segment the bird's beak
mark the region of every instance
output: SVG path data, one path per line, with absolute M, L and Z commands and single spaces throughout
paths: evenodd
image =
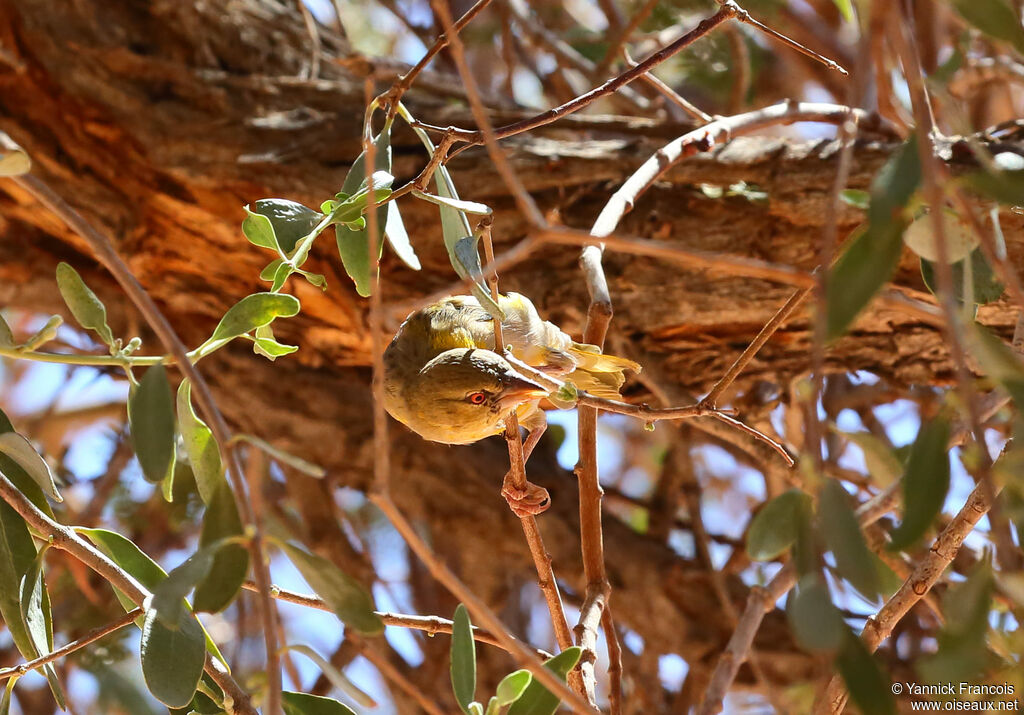
M 512 407 L 531 400 L 545 397 L 549 394 L 548 390 L 538 383 L 533 381 L 518 373 L 509 373 L 503 378 L 504 388 L 501 393 L 499 400 L 502 407 Z

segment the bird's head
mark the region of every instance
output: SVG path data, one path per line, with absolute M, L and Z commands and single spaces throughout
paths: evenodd
M 516 371 L 509 362 L 495 352 L 472 348 L 456 348 L 443 352 L 432 359 L 404 386 L 401 397 L 404 414 L 395 416 L 426 439 L 453 444 L 471 443 L 496 433 L 505 417 L 519 405 L 548 395 L 545 388 Z

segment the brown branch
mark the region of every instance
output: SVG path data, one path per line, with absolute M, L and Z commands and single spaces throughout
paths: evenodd
M 963 507 L 942 531 L 906 581 L 874 617 L 868 619 L 862 633 L 862 638 L 869 651 L 874 652 L 883 641 L 889 636 L 896 625 L 923 596 L 929 592 L 956 555 L 966 537 L 992 506 L 995 495 L 988 494 L 983 484 L 978 484 L 971 493 Z M 839 713 L 847 700 L 847 694 L 839 677 L 835 675 L 830 682 L 816 712 L 821 713 Z
M 86 635 L 59 648 L 47 654 L 13 667 L 0 669 L 0 681 L 16 676 L 21 676 L 30 671 L 52 662 L 81 649 L 130 624 L 137 618 L 143 615 L 143 608 L 135 608 L 127 612 L 114 621 L 91 631 Z
M 562 117 L 576 112 L 597 100 L 618 90 L 678 53 L 712 31 L 717 26 L 735 16 L 737 12 L 736 6 L 731 3 L 722 6 L 714 15 L 703 20 L 693 29 L 660 50 L 655 52 L 638 64 L 594 89 L 567 102 L 533 117 L 493 129 L 496 139 L 507 138 L 554 122 Z M 457 139 L 470 146 L 483 144 L 486 140 L 481 130 L 474 131 L 458 130 Z M 463 147 L 452 155 L 455 156 L 467 147 Z
M 522 666 L 529 670 L 539 682 L 577 713 L 594 713 L 594 708 L 547 669 L 533 651 L 507 632 L 496 613 L 477 596 L 444 564 L 423 540 L 416 530 L 387 495 L 371 494 L 370 499 L 384 514 L 435 579 L 439 582 L 466 606 L 474 620 L 490 631 L 505 650 L 511 653 Z
M 723 699 L 735 679 L 740 667 L 746 660 L 751 650 L 754 638 L 765 615 L 774 608 L 774 604 L 796 584 L 796 570 L 792 563 L 787 563 L 765 587 L 755 587 L 751 589 L 746 606 L 724 652 L 719 658 L 711 677 L 703 701 L 697 711 L 697 715 L 713 715 L 721 709 Z M 862 527 L 874 523 L 895 506 L 899 498 L 898 483 L 859 506 L 856 513 Z
M 429 637 L 438 633 L 451 634 L 453 625 L 452 621 L 436 616 L 420 616 L 379 611 L 375 613 L 385 625 L 411 629 L 425 632 Z M 327 612 L 333 612 L 330 606 L 317 596 L 294 592 L 274 586 L 272 590 L 273 597 L 278 600 Z M 503 644 L 491 633 L 477 626 L 472 626 L 474 640 L 504 649 Z M 553 655 L 541 649 L 534 649 L 534 653 L 541 658 L 549 659 Z M 248 580 L 242 585 L 246 590 L 256 591 L 255 583 Z
M 139 310 L 166 348 L 174 357 L 183 373 L 190 381 L 193 393 L 204 414 L 217 442 L 226 450 L 228 473 L 237 507 L 243 524 L 253 526 L 253 534 L 249 544 L 256 581 L 263 587 L 258 599 L 260 613 L 265 623 L 272 622 L 272 616 L 269 612 L 273 604 L 268 592 L 270 579 L 268 566 L 263 557 L 263 530 L 255 521 L 246 489 L 244 473 L 236 450 L 227 448 L 232 442 L 230 429 L 218 407 L 207 382 L 188 358 L 186 348 L 166 318 L 118 254 L 111 241 L 101 233 L 77 211 L 40 179 L 31 175 L 24 175 L 12 179 L 17 183 L 85 240 Z M 264 638 L 268 656 L 277 652 L 276 628 L 265 628 Z
M 453 26 L 453 33 L 446 31 L 439 35 L 423 57 L 412 68 L 397 79 L 392 87 L 379 98 L 382 106 L 388 106 L 389 116 L 393 116 L 399 102 L 404 94 L 412 85 L 416 78 L 442 49 L 448 45 L 451 35 L 459 32 L 481 11 L 490 4 L 491 0 L 478 0 Z M 396 14 L 401 16 L 401 12 Z
M 515 199 L 520 212 L 533 226 L 544 226 L 543 215 L 512 169 L 504 152 L 497 144 L 475 81 L 466 61 L 463 45 L 443 3 L 434 2 L 435 12 L 451 38 L 450 51 L 465 85 L 474 117 L 486 136 L 486 148 L 493 163 Z M 550 557 L 545 549 L 536 518 L 529 514 L 521 514 L 520 520 L 538 575 L 538 583 L 546 602 L 559 646 L 563 650 L 571 645 L 571 639 Z M 506 417 L 505 433 L 509 450 L 511 476 L 514 486 L 520 489 L 527 489 L 524 448 L 521 441 L 517 416 L 514 411 Z M 485 254 L 489 264 L 494 262 L 489 220 L 481 221 Z M 494 320 L 495 348 L 501 355 L 504 351 L 500 321 Z M 488 280 L 495 300 L 499 298 L 497 275 L 494 271 Z
M 76 533 L 73 529 L 56 522 L 41 511 L 24 496 L 4 475 L 0 473 L 0 497 L 24 519 L 30 527 L 45 538 L 52 547 L 65 551 L 94 571 L 112 586 L 120 591 L 139 607 L 153 595 L 133 577 L 122 569 L 103 553 Z M 224 692 L 225 696 L 231 698 L 236 712 L 245 715 L 259 715 L 251 703 L 248 694 L 237 684 L 223 665 L 207 653 L 204 669 Z

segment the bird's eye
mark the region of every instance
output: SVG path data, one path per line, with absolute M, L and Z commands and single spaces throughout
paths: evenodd
M 470 394 L 467 396 L 467 400 L 471 403 L 475 405 L 479 405 L 485 402 L 487 397 L 486 393 L 482 391 L 478 391 Z

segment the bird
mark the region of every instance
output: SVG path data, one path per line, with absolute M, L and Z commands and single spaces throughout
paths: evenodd
M 495 351 L 494 319 L 473 295 L 451 295 L 409 314 L 384 352 L 383 405 L 392 417 L 427 440 L 449 444 L 468 444 L 504 432 L 506 417 L 514 412 L 528 433 L 522 448 L 527 459 L 548 425 L 541 402 L 558 407 L 571 406 L 536 379 L 516 368 L 507 356 Z M 595 397 L 619 399 L 626 371 L 639 371 L 641 366 L 632 360 L 602 353 L 597 346 L 576 342 L 558 326 L 542 318 L 532 301 L 517 292 L 498 295 L 497 303 L 504 315 L 501 324 L 504 347 L 512 358 L 546 375 L 569 383 Z M 512 484 L 508 473 L 501 492 L 517 515 L 541 513 L 550 503 L 545 489 L 529 483 L 525 489 Z

